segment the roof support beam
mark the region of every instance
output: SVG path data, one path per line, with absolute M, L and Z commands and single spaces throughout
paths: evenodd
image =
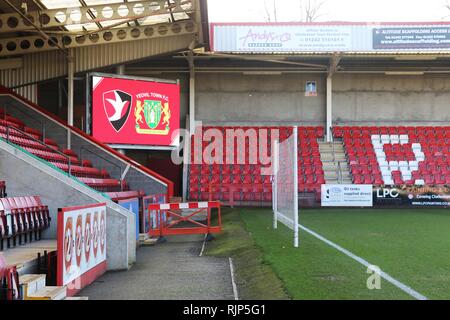
M 0 39 L 0 56 L 8 56 L 27 53 L 54 50 L 61 47 L 60 43 L 66 48 L 74 48 L 102 44 L 158 38 L 192 34 L 197 33 L 198 27 L 194 21 L 187 20 L 170 24 L 168 23 L 153 25 L 136 27 L 116 28 L 109 30 L 105 30 L 93 33 L 88 36 L 84 35 L 58 35 L 52 36 L 50 40 L 45 41 L 39 36 L 32 36 L 21 38 L 4 38 Z M 57 46 L 53 45 L 56 41 Z
M 68 25 L 92 23 L 100 23 L 105 21 L 109 21 L 123 19 L 138 19 L 150 16 L 161 15 L 173 13 L 188 13 L 196 11 L 195 0 L 176 0 L 174 4 L 168 5 L 165 0 L 146 0 L 137 2 L 114 3 L 108 4 L 54 9 L 34 11 L 30 11 L 25 15 L 17 9 L 13 10 L 17 13 L 12 13 L 0 14 L 0 20 L 5 21 L 0 28 L 0 32 L 9 32 L 28 31 L 33 30 L 34 24 L 39 24 L 40 28 L 63 27 Z M 4 1 L 10 4 L 9 0 Z
M 47 41 L 61 50 L 66 54 L 67 54 L 66 50 L 62 47 L 45 33 L 41 29 L 41 28 L 36 25 L 31 21 L 29 17 L 25 15 L 18 9 L 8 0 L 3 0 L 20 16 L 21 16 L 24 21 L 24 23 L 28 23 L 29 24 L 36 29 L 41 36 Z
M 243 55 L 224 54 L 220 53 L 208 53 L 204 52 L 206 53 L 197 53 L 201 56 L 206 56 L 222 58 L 226 58 L 251 61 L 267 62 L 297 66 L 308 67 L 322 69 L 326 69 L 329 67 L 326 65 L 298 62 L 284 60 L 280 60 L 271 58 L 264 59 L 266 58 L 256 58 L 251 56 Z

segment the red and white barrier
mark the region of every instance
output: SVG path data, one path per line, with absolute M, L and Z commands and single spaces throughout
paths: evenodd
M 207 202 L 171 203 L 155 204 L 151 204 L 148 206 L 148 210 L 151 216 L 155 216 L 156 224 L 150 226 L 149 234 L 152 236 L 158 236 L 188 234 L 205 234 L 221 232 L 221 220 L 220 201 L 209 201 Z M 211 213 L 213 208 L 216 208 L 218 217 L 216 226 L 211 224 Z M 183 228 L 179 224 L 183 222 Z M 200 218 L 201 222 L 195 218 Z
M 57 275 L 57 286 L 67 285 L 67 293 L 70 297 L 75 294 L 83 288 L 94 281 L 106 271 L 106 203 L 85 206 L 60 208 L 58 212 L 57 241 L 58 252 Z

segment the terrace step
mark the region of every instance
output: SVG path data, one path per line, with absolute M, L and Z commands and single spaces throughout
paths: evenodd
M 19 285 L 21 285 L 23 289 L 23 295 L 25 300 L 28 300 L 29 296 L 32 295 L 41 290 L 45 287 L 46 281 L 46 275 L 44 274 L 24 274 L 26 275 L 21 275 L 19 278 Z
M 326 183 L 331 184 L 347 183 L 352 181 L 352 178 L 349 169 L 343 143 L 340 141 L 335 141 L 333 142 L 319 142 L 319 148 L 324 172 L 324 176 Z
M 47 286 L 43 288 L 32 294 L 28 295 L 28 299 L 26 300 L 63 300 L 66 298 L 67 292 L 67 287 L 65 286 Z

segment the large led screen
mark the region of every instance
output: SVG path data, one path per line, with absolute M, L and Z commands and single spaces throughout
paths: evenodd
M 93 75 L 91 80 L 92 86 L 92 136 L 101 142 L 110 144 L 150 146 L 176 146 L 179 142 L 179 137 L 177 133 L 180 125 L 180 91 L 179 84 L 175 82 L 163 82 L 148 80 L 124 78 L 111 76 Z

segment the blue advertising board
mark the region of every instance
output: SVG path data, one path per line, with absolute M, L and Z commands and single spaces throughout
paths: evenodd
M 143 209 L 144 215 L 143 213 L 144 225 L 144 232 L 148 232 L 151 228 L 156 228 L 157 226 L 156 215 L 154 212 L 149 212 L 148 209 L 149 204 L 162 203 L 166 203 L 166 195 L 164 194 L 156 194 L 154 195 L 150 195 L 143 198 Z
M 140 239 L 139 238 L 139 199 L 137 198 L 129 198 L 131 199 L 120 200 L 119 199 L 118 204 L 125 208 L 134 213 L 136 220 L 135 218 L 136 226 L 136 240 Z

